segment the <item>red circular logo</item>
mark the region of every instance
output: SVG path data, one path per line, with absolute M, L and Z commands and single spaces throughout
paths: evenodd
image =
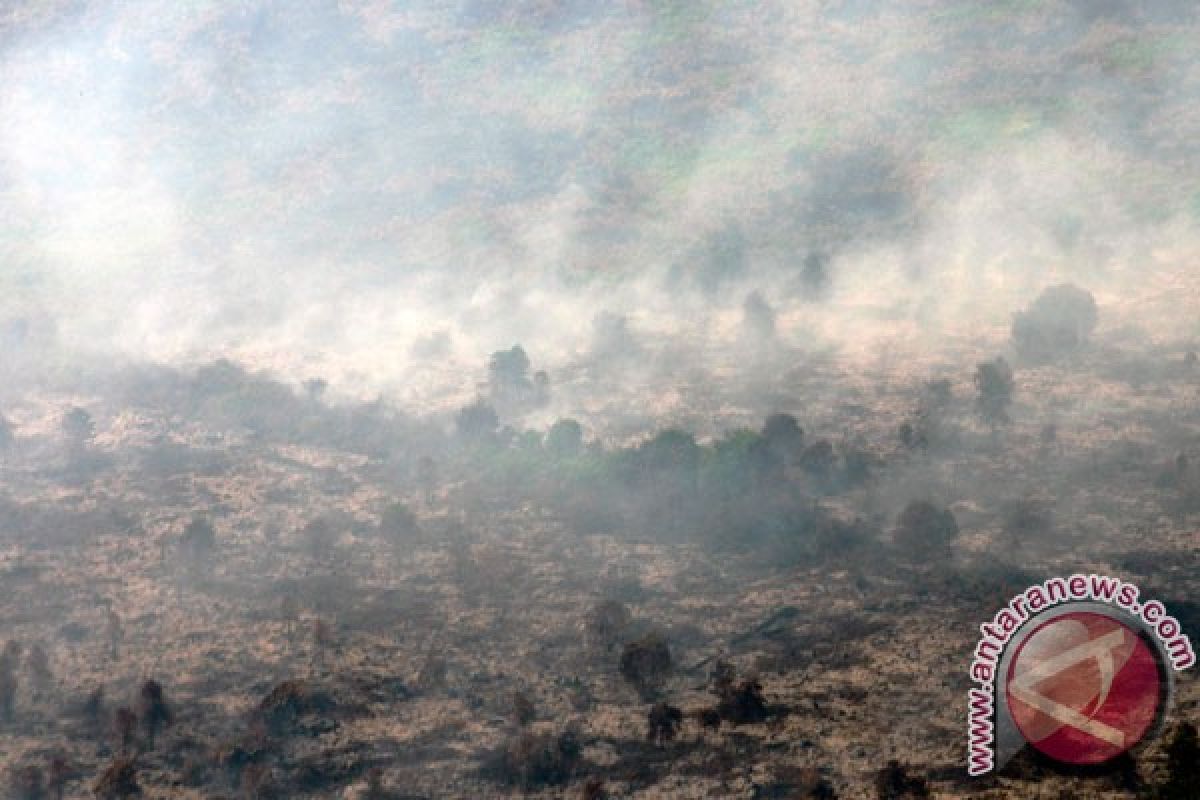
M 1137 632 L 1111 616 L 1093 612 L 1072 612 L 1054 618 L 1037 627 L 1020 645 L 1009 667 L 1006 686 L 1008 704 L 1015 724 L 1026 740 L 1041 752 L 1061 762 L 1080 765 L 1099 764 L 1134 747 L 1156 722 L 1161 702 L 1162 683 L 1157 657 Z

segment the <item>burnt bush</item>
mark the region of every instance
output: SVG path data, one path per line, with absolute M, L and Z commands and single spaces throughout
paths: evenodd
M 945 550 L 959 534 L 957 522 L 952 512 L 947 509 L 941 508 L 926 500 L 916 500 L 909 503 L 901 512 L 896 520 L 895 539 L 896 546 L 914 558 L 924 558 Z
M 662 633 L 652 632 L 641 638 L 626 644 L 620 656 L 619 665 L 620 675 L 643 697 L 653 697 L 667 681 L 673 665 L 672 657 L 668 643 Z
M 592 644 L 610 650 L 618 644 L 632 621 L 632 615 L 624 604 L 615 600 L 605 600 L 595 605 L 588 613 L 584 622 L 585 635 Z
M 890 760 L 887 765 L 879 770 L 876 774 L 874 783 L 877 797 L 881 800 L 917 800 L 930 797 L 928 786 L 924 778 L 909 774 L 909 768 L 895 760 Z
M 154 680 L 148 679 L 142 685 L 139 692 L 139 717 L 146 736 L 152 746 L 160 730 L 173 721 L 173 714 L 166 700 L 164 689 L 161 684 Z
M 1160 800 L 1189 800 L 1200 796 L 1200 744 L 1198 740 L 1196 727 L 1188 722 L 1183 722 L 1176 729 L 1166 747 L 1167 761 L 1167 768 L 1165 780 L 1157 789 L 1155 795 Z
M 525 727 L 529 725 L 536 719 L 537 715 L 536 709 L 533 703 L 526 694 L 518 690 L 513 693 L 512 698 L 512 717 L 513 721 L 517 727 Z
M 675 739 L 682 724 L 683 715 L 680 709 L 665 702 L 660 702 L 653 705 L 647 713 L 647 741 L 660 746 Z
M 316 689 L 303 680 L 285 680 L 274 687 L 260 702 L 253 713 L 252 719 L 262 721 L 274 735 L 284 735 L 295 731 L 305 717 L 332 713 L 337 705 L 333 697 L 324 691 Z
M 836 800 L 837 794 L 829 780 L 823 775 L 820 769 L 812 767 L 788 766 L 776 767 L 773 782 L 764 788 L 763 797 L 786 798 L 797 800 Z
M 129 756 L 119 756 L 106 768 L 93 785 L 93 791 L 99 800 L 121 800 L 143 794 L 137 779 L 137 767 L 134 758 Z
M 575 733 L 566 731 L 558 734 L 522 732 L 489 756 L 485 761 L 483 773 L 495 782 L 518 787 L 528 791 L 553 786 L 561 786 L 569 782 L 581 763 L 582 745 Z
M 579 796 L 580 800 L 607 800 L 610 796 L 607 790 L 603 779 L 596 777 L 592 777 L 585 781 L 579 792 Z
M 720 695 L 716 710 L 720 718 L 734 725 L 753 724 L 765 721 L 770 715 L 770 710 L 764 696 L 760 682 L 755 677 L 749 677 L 727 687 Z

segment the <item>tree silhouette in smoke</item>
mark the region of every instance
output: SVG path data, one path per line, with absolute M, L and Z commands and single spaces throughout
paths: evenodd
M 769 415 L 764 422 L 761 435 L 770 453 L 783 464 L 792 465 L 798 462 L 804 448 L 804 432 L 794 415 L 778 412 Z
M 1011 331 L 1014 347 L 1021 357 L 1031 361 L 1047 361 L 1076 351 L 1086 345 L 1097 323 L 1098 315 L 1096 303 L 1091 293 L 1072 284 L 1062 284 L 1045 289 L 1027 310 L 1014 314 Z
M 488 368 L 488 381 L 490 389 L 494 397 L 506 397 L 523 395 L 531 391 L 533 386 L 530 376 L 531 363 L 524 349 L 518 344 L 507 350 L 495 351 L 490 358 Z
M 896 519 L 895 541 L 896 545 L 915 559 L 921 560 L 941 554 L 959 534 L 959 527 L 951 510 L 941 508 L 926 500 L 916 500 L 907 504 Z
M 468 441 L 479 442 L 489 439 L 495 436 L 499 423 L 499 419 L 495 409 L 482 399 L 478 399 L 473 403 L 463 407 L 458 412 L 455 419 L 456 430 L 460 438 Z
M 741 325 L 744 336 L 751 342 L 765 342 L 774 338 L 776 334 L 776 313 L 770 304 L 760 292 L 756 290 L 747 295 L 742 305 L 742 316 Z
M 1012 402 L 1015 384 L 1012 369 L 1003 357 L 998 357 L 991 361 L 978 364 L 974 376 L 974 381 L 977 391 L 976 407 L 981 417 L 992 426 L 1010 422 L 1008 410 Z
M 571 458 L 577 456 L 583 449 L 583 429 L 579 422 L 573 419 L 560 419 L 551 426 L 546 435 L 544 443 L 545 450 L 557 458 Z

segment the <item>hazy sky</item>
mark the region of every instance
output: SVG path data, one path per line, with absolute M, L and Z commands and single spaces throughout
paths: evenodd
M 538 364 L 564 363 L 587 346 L 596 312 L 625 312 L 642 332 L 681 328 L 700 336 L 721 335 L 754 288 L 779 310 L 783 336 L 844 338 L 873 320 L 937 336 L 969 319 L 998 327 L 1045 283 L 1073 278 L 1114 303 L 1132 286 L 1186 306 L 1200 216 L 1198 28 L 1191 3 L 1078 2 L 582 2 L 562 1 L 395 3 L 373 0 L 240 2 L 41 0 L 0 6 L 0 316 L 52 320 L 64 345 L 159 359 L 199 359 L 224 353 L 300 372 L 321 371 L 355 386 L 395 389 L 423 358 L 476 366 L 485 353 L 521 341 Z M 810 253 L 827 254 L 834 282 L 818 300 L 799 277 Z

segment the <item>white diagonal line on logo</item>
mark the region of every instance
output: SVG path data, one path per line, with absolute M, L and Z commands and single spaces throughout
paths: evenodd
M 1124 747 L 1124 733 L 1103 723 L 1085 716 L 1076 710 L 1052 700 L 1032 690 L 1021 687 L 1011 687 L 1011 693 L 1023 702 L 1062 723 L 1118 747 Z
M 1109 693 L 1114 675 L 1112 651 L 1125 643 L 1125 630 L 1117 629 L 1104 636 L 1076 646 L 1042 662 L 1014 678 L 1009 684 L 1010 692 L 1022 701 L 1054 719 L 1116 746 L 1124 746 L 1124 734 L 1120 731 L 1086 716 L 1075 709 L 1063 705 L 1037 692 L 1032 688 L 1040 681 L 1088 659 L 1095 659 L 1101 669 L 1102 685 L 1100 695 L 1102 703 Z

